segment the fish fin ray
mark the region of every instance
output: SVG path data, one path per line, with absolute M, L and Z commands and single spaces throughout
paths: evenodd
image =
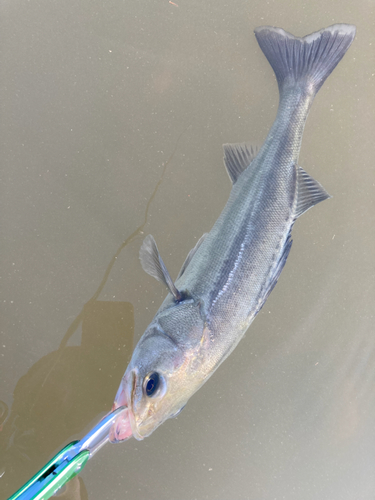
M 181 412 L 184 408 L 185 408 L 186 404 L 183 406 L 173 414 L 168 418 L 176 418 Z
M 195 254 L 201 245 L 208 234 L 209 233 L 204 233 L 193 248 L 194 249 L 191 249 L 186 258 L 183 264 L 179 273 L 176 281 L 182 276 L 192 259 Z
M 250 144 L 246 143 L 239 143 L 237 144 L 224 144 L 223 147 L 224 152 L 224 156 L 223 160 L 228 174 L 234 185 L 238 178 L 241 174 L 250 164 L 256 156 L 258 152 L 258 148 Z
M 306 173 L 302 167 L 297 166 L 297 185 L 295 214 L 295 218 L 300 217 L 305 212 L 320 202 L 325 200 L 331 197 L 321 185 L 321 184 Z
M 152 235 L 148 235 L 144 240 L 140 249 L 139 256 L 144 271 L 166 285 L 173 296 L 179 302 L 182 298 L 182 294 L 177 289 L 159 253 L 155 240 Z
M 274 288 L 278 280 L 288 258 L 293 241 L 291 238 L 291 232 L 292 228 L 291 228 L 287 238 L 284 245 L 280 258 L 269 279 L 266 286 L 263 291 L 259 304 L 255 312 L 254 317 L 260 311 Z
M 315 94 L 342 58 L 354 39 L 356 30 L 355 26 L 346 24 L 336 24 L 301 38 L 295 36 L 279 28 L 264 26 L 255 29 L 255 34 L 260 47 L 270 63 L 275 73 L 278 82 L 280 93 L 284 87 L 294 87 L 298 85 L 306 91 L 311 91 Z

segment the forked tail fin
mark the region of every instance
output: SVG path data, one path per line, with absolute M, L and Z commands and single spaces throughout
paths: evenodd
M 267 26 L 256 28 L 255 33 L 258 43 L 274 70 L 278 83 L 280 92 L 287 87 L 299 87 L 303 90 L 314 95 L 318 91 L 350 46 L 355 36 L 356 27 L 348 24 L 336 24 L 301 38 L 296 37 L 282 29 Z

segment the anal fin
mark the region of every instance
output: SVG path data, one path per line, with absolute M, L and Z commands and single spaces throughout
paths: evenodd
M 295 218 L 299 217 L 305 212 L 320 202 L 331 197 L 321 185 L 321 184 L 308 175 L 300 166 L 297 166 L 297 185 L 295 214 Z

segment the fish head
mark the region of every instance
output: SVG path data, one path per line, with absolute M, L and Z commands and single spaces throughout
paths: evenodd
M 125 417 L 119 417 L 112 426 L 110 438 L 111 442 L 118 442 L 127 439 L 131 435 L 140 440 L 149 435 L 167 419 L 175 416 L 184 406 L 193 393 L 202 385 L 206 378 L 203 367 L 207 329 L 200 313 L 200 305 L 191 300 L 184 303 L 175 304 L 157 315 L 147 329 L 137 345 L 121 383 L 115 399 L 114 408 L 125 405 L 129 408 Z

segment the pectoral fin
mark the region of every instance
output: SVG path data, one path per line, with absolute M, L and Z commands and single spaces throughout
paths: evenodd
M 155 241 L 152 235 L 148 235 L 144 240 L 140 250 L 139 257 L 143 268 L 147 273 L 166 285 L 176 301 L 180 301 L 182 298 L 182 294 L 177 290 L 171 277 L 160 255 Z
M 253 160 L 257 154 L 257 148 L 249 144 L 245 143 L 241 143 L 237 144 L 223 144 L 224 156 L 224 163 L 228 173 L 233 185 L 237 180 L 241 174 L 250 164 Z
M 297 186 L 296 199 L 295 218 L 300 216 L 309 209 L 320 202 L 331 197 L 320 184 L 306 173 L 302 168 L 303 167 L 297 166 Z
M 279 259 L 270 276 L 268 282 L 264 288 L 259 300 L 255 315 L 260 311 L 275 286 L 286 263 L 292 244 L 291 233 L 291 229 L 286 240 Z
M 174 418 L 178 416 L 185 407 L 187 405 L 185 405 L 182 407 L 169 417 L 170 418 Z

